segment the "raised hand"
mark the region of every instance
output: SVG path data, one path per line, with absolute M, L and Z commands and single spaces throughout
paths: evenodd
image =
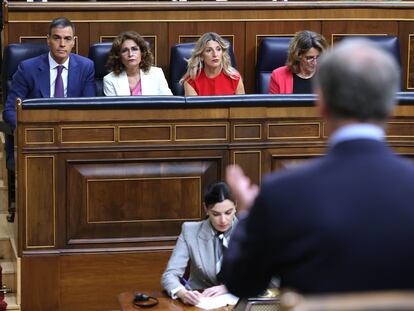
M 246 176 L 240 166 L 236 165 L 231 165 L 226 168 L 226 181 L 231 189 L 232 193 L 236 200 L 237 204 L 237 209 L 239 213 L 243 212 L 247 212 L 253 204 L 255 199 L 259 192 L 259 187 L 256 185 L 251 183 L 250 179 Z

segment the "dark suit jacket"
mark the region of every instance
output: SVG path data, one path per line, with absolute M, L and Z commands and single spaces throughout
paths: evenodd
M 397 156 L 382 142 L 362 139 L 339 143 L 329 150 L 327 155 L 299 168 L 273 174 L 263 184 L 260 193 L 248 217 L 241 220 L 233 235 L 228 249 L 224 256 L 222 271 L 224 282 L 230 291 L 239 296 L 255 295 L 265 289 L 272 275 L 280 275 L 282 287 L 292 287 L 303 293 L 313 293 L 414 288 L 414 165 Z
M 16 110 L 15 108 L 16 96 L 23 100 L 29 98 L 45 98 L 50 97 L 50 71 L 49 66 L 48 53 L 36 57 L 22 61 L 19 65 L 17 70 L 13 77 L 13 81 L 7 99 L 3 113 L 3 117 L 5 121 L 12 125 L 13 129 L 16 127 Z M 96 96 L 96 92 L 94 68 L 93 62 L 87 58 L 71 53 L 70 57 L 68 74 L 67 97 L 91 97 Z

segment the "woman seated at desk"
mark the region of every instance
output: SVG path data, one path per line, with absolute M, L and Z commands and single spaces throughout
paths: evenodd
M 109 96 L 136 95 L 172 95 L 162 69 L 158 67 L 152 66 L 153 60 L 153 56 L 146 41 L 137 33 L 133 31 L 128 31 L 120 34 L 114 39 L 108 59 L 107 65 L 111 72 L 103 78 L 103 83 L 104 95 Z
M 223 247 L 227 247 L 232 232 L 237 222 L 236 213 L 236 207 L 228 187 L 223 181 L 210 186 L 204 194 L 204 209 L 207 215 L 205 220 L 197 222 L 184 222 L 182 226 L 182 230 L 172 254 L 170 258 L 166 269 L 162 276 L 161 283 L 163 287 L 172 298 L 180 298 L 185 304 L 195 305 L 198 303 L 201 296 L 208 297 L 218 296 L 228 292 L 226 287 L 218 282 L 217 276 L 221 267 Z M 182 277 L 190 260 L 190 273 L 188 282 Z M 205 290 L 201 293 L 196 290 Z
M 270 94 L 289 94 L 312 93 L 312 80 L 317 68 L 317 61 L 319 57 L 327 47 L 326 39 L 321 35 L 314 32 L 305 30 L 295 34 L 289 45 L 286 65 L 273 70 L 270 81 L 269 90 Z
M 203 34 L 196 44 L 188 63 L 187 71 L 180 81 L 184 86 L 185 96 L 193 96 L 198 95 L 202 96 L 217 95 L 226 95 L 245 94 L 243 82 L 239 73 L 236 69 L 232 67 L 229 52 L 229 43 L 224 40 L 217 34 L 213 32 Z

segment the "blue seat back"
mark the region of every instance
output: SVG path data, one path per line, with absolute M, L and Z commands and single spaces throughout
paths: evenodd
M 15 44 L 10 44 L 6 46 L 3 53 L 2 72 L 3 103 L 5 102 L 12 82 L 12 78 L 17 69 L 17 68 L 21 61 L 31 58 L 35 57 L 48 52 L 49 50 L 47 43 L 17 43 Z
M 277 68 L 285 65 L 287 57 L 288 52 L 288 48 L 292 37 L 283 36 L 283 37 L 263 37 L 260 45 L 257 56 L 256 71 L 256 93 L 263 94 L 269 94 L 269 89 L 270 77 L 273 70 Z
M 97 96 L 104 96 L 103 89 L 103 77 L 109 73 L 109 71 L 106 66 L 110 50 L 112 46 L 112 42 L 104 42 L 100 43 L 96 43 L 91 46 L 90 45 L 88 57 L 94 62 L 95 73 L 95 77 Z

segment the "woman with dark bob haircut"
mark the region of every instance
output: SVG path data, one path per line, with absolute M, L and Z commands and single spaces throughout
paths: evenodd
M 153 62 L 153 56 L 146 41 L 137 33 L 133 31 L 127 31 L 118 35 L 113 41 L 108 60 L 107 67 L 112 71 L 103 78 L 104 86 L 104 95 L 109 96 L 146 95 L 173 95 L 169 88 L 162 69 L 151 65 Z
M 205 220 L 194 222 L 184 222 L 182 226 L 182 230 L 161 280 L 162 286 L 172 298 L 180 298 L 185 304 L 196 305 L 199 301 L 200 297 L 212 297 L 221 295 L 228 292 L 226 287 L 220 283 L 217 277 L 221 267 L 223 247 L 227 247 L 232 232 L 237 222 L 236 215 L 236 207 L 228 187 L 224 182 L 218 182 L 208 187 L 204 195 L 204 210 L 207 216 Z M 190 273 L 188 281 L 184 280 L 183 275 L 190 260 Z M 198 292 L 199 289 L 205 289 L 202 293 Z
M 312 93 L 312 80 L 317 68 L 317 61 L 320 55 L 326 50 L 327 45 L 325 38 L 321 35 L 311 31 L 305 30 L 296 33 L 289 45 L 288 54 L 286 65 L 273 70 L 270 81 L 269 92 L 273 94 Z

